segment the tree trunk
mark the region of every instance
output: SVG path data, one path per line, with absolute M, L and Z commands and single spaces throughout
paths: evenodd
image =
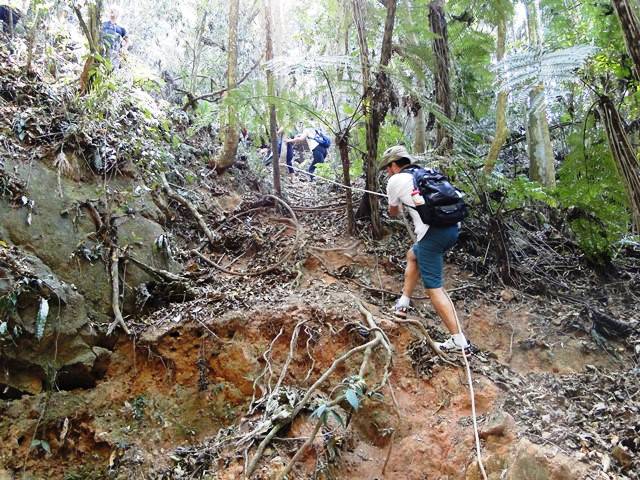
M 391 84 L 385 69 L 388 65 L 392 55 L 392 39 L 396 8 L 396 0 L 387 0 L 386 4 L 387 12 L 383 36 L 380 63 L 376 78 L 375 85 L 371 88 L 368 45 L 367 46 L 364 4 L 363 0 L 352 0 L 354 20 L 357 30 L 360 53 L 363 87 L 363 104 L 366 114 L 366 142 L 367 152 L 365 160 L 366 184 L 367 189 L 371 191 L 377 191 L 377 171 L 376 167 L 377 147 L 380 127 L 389 108 L 397 103 Z M 366 194 L 364 198 L 368 201 L 372 228 L 372 234 L 375 239 L 380 239 L 382 235 L 382 227 L 380 219 L 378 199 L 374 195 Z
M 599 108 L 603 117 L 604 125 L 609 145 L 619 172 L 623 179 L 627 193 L 632 216 L 633 225 L 636 233 L 640 233 L 640 164 L 630 143 L 626 134 L 622 120 L 612 101 L 609 97 L 604 96 L 600 98 Z
M 228 56 L 227 75 L 227 90 L 224 95 L 229 96 L 237 86 L 237 71 L 238 57 L 237 50 L 238 44 L 237 39 L 239 15 L 239 0 L 229 0 L 228 37 L 228 41 L 227 52 Z M 222 152 L 216 162 L 216 172 L 222 173 L 235 163 L 239 138 L 239 130 L 236 107 L 232 102 L 227 102 L 227 124 L 225 127 L 225 138 Z
M 444 11 L 444 0 L 432 0 L 429 5 L 429 19 L 431 31 L 434 35 L 433 44 L 432 44 L 436 62 L 434 75 L 435 83 L 435 93 L 436 103 L 444 115 L 451 120 L 452 114 L 449 71 L 450 67 L 450 56 L 448 42 L 447 26 Z M 445 155 L 451 151 L 453 146 L 453 140 L 446 127 L 439 120 L 437 124 L 436 137 L 437 149 L 441 154 Z
M 27 39 L 27 54 L 26 71 L 33 74 L 32 65 L 33 57 L 37 34 L 40 29 L 40 24 L 42 17 L 43 9 L 38 7 L 38 2 L 32 1 L 29 9 L 32 13 L 34 17 L 33 23 L 29 31 Z M 13 25 L 9 28 L 13 37 Z M 12 13 L 10 23 L 13 24 L 13 20 Z
M 273 179 L 274 191 L 278 197 L 282 197 L 277 145 L 277 126 L 276 109 L 274 101 L 275 93 L 275 81 L 272 69 L 268 67 L 266 72 L 267 78 L 267 88 L 269 99 L 269 118 L 270 122 L 269 127 L 271 143 L 273 174 Z M 265 16 L 266 44 L 266 61 L 269 62 L 273 59 L 273 46 L 271 30 L 272 18 L 270 4 L 270 0 L 264 0 Z M 282 150 L 286 150 L 286 146 L 282 143 Z
M 426 152 L 426 122 L 424 110 L 418 99 L 415 108 L 412 112 L 414 117 L 414 141 L 413 152 L 416 154 L 422 154 Z M 424 90 L 424 82 L 420 81 L 418 83 L 418 89 Z
M 96 61 L 96 56 L 100 51 L 100 44 L 102 5 L 102 0 L 96 0 L 95 2 L 88 4 L 88 10 L 86 22 L 79 7 L 74 5 L 73 7 L 89 46 L 90 53 L 85 62 L 80 78 L 80 94 L 86 93 L 91 89 L 92 79 L 92 74 Z
M 483 171 L 485 175 L 489 175 L 493 171 L 503 144 L 508 134 L 506 122 L 507 91 L 501 90 L 498 94 L 496 106 L 496 132 L 486 159 Z M 496 60 L 499 62 L 503 60 L 505 52 L 506 34 L 506 19 L 502 17 L 498 20 L 497 31 L 497 37 Z
M 547 187 L 555 187 L 555 169 L 553 151 L 550 138 L 548 122 L 546 116 L 546 105 L 544 91 L 544 87 L 541 83 L 533 87 L 529 95 L 527 133 L 528 147 L 528 154 L 530 163 L 529 176 L 532 180 L 538 181 Z M 532 1 L 526 2 L 527 20 L 530 46 L 540 48 L 542 44 L 538 28 L 538 14 L 536 4 Z
M 350 179 L 350 167 L 348 143 L 348 131 L 340 131 L 336 137 L 336 144 L 339 150 L 341 160 L 343 169 L 343 182 L 345 186 L 345 196 L 347 213 L 348 229 L 349 234 L 355 234 L 355 225 L 353 211 L 353 203 Z
M 634 78 L 640 82 L 640 22 L 629 0 L 611 0 L 620 21 L 622 30 L 624 35 L 627 51 L 632 60 L 634 65 L 632 70 Z

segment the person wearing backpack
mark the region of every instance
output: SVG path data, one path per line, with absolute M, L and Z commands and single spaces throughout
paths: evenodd
M 310 181 L 314 181 L 316 165 L 324 162 L 328 153 L 328 149 L 331 145 L 331 141 L 327 135 L 320 129 L 306 128 L 298 135 L 285 141 L 288 143 L 298 143 L 306 141 L 309 148 L 312 153 L 312 161 L 309 167 L 308 171 L 310 175 Z
M 380 170 L 386 170 L 388 181 L 386 187 L 389 205 L 389 215 L 394 216 L 400 215 L 403 208 L 407 208 L 413 223 L 417 241 L 407 253 L 407 266 L 405 271 L 402 295 L 394 307 L 394 314 L 401 318 L 406 318 L 411 296 L 420 277 L 434 308 L 451 335 L 445 342 L 436 344 L 444 352 L 470 353 L 472 347 L 461 330 L 454 304 L 443 287 L 444 254 L 457 242 L 459 231 L 459 222 L 466 214 L 466 208 L 460 196 L 443 175 L 436 171 L 421 168 L 415 164 L 415 160 L 403 146 L 393 146 L 386 150 L 380 160 Z

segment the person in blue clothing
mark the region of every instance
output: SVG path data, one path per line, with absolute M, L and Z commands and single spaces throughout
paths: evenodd
M 103 23 L 101 32 L 102 44 L 105 51 L 105 55 L 110 59 L 115 70 L 120 67 L 120 53 L 123 48 L 126 48 L 128 40 L 127 32 L 125 28 L 117 24 L 118 11 L 113 7 L 108 10 L 108 16 L 109 20 Z
M 293 164 L 293 160 L 294 154 L 293 147 L 292 143 L 285 139 L 286 149 L 286 163 L 289 175 L 295 173 L 294 169 L 292 168 Z M 282 126 L 277 133 L 277 145 L 278 157 L 281 153 L 282 141 L 284 129 Z
M 12 33 L 15 27 L 22 17 L 22 13 L 18 10 L 8 5 L 0 5 L 0 19 L 1 23 L 0 25 L 1 29 L 8 33 Z
M 387 189 L 389 216 L 399 216 L 403 209 L 407 209 L 414 225 L 417 241 L 407 253 L 407 262 L 402 293 L 394 308 L 394 315 L 401 318 L 406 318 L 412 294 L 420 278 L 436 312 L 450 333 L 450 337 L 444 342 L 436 344 L 441 351 L 468 354 L 472 352 L 472 347 L 461 328 L 455 306 L 443 286 L 444 280 L 444 254 L 456 243 L 459 233 L 459 225 L 443 227 L 429 225 L 424 223 L 415 207 L 416 203 L 414 195 L 416 189 L 413 176 L 406 168 L 415 163 L 415 158 L 402 146 L 398 145 L 389 148 L 384 152 L 379 164 L 380 170 L 385 170 L 388 176 Z
M 312 153 L 313 159 L 308 171 L 310 175 L 310 180 L 314 181 L 314 174 L 317 164 L 325 162 L 328 152 L 328 146 L 324 146 L 319 142 L 323 137 L 326 138 L 319 130 L 311 128 L 306 128 L 298 135 L 285 141 L 288 143 L 297 143 L 306 141 L 308 146 Z

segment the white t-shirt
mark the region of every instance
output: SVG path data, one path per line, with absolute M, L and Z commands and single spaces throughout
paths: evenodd
M 391 176 L 388 181 L 386 187 L 389 205 L 397 207 L 403 204 L 412 207 L 414 206 L 413 200 L 410 193 L 414 190 L 413 177 L 412 173 L 405 173 L 401 172 Z M 422 221 L 418 213 L 414 208 L 408 208 L 409 213 L 414 225 L 414 230 L 416 234 L 416 241 L 420 241 L 424 236 L 428 230 L 429 226 Z
M 315 129 L 311 128 L 307 128 L 303 130 L 302 134 L 306 136 L 306 140 L 309 148 L 311 151 L 318 146 L 318 141 L 317 143 L 315 139 L 316 137 L 316 133 Z

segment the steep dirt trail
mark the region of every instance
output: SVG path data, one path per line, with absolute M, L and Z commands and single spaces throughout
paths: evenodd
M 381 255 L 366 241 L 355 244 L 343 236 L 343 220 L 339 212 L 307 213 L 302 218 L 309 250 L 288 277 L 230 279 L 223 287 L 225 305 L 215 285 L 204 286 L 198 299 L 160 309 L 136 324 L 136 340 L 119 340 L 104 375 L 93 388 L 30 396 L 1 404 L 0 479 L 11 478 L 20 471 L 28 472 L 27 478 L 201 478 L 240 479 L 246 460 L 238 448 L 219 449 L 225 426 L 243 432 L 258 417 L 247 413 L 254 395 L 260 398 L 275 382 L 285 362 L 295 326 L 303 323 L 284 385 L 308 388 L 342 353 L 366 341 L 357 328 L 361 320 L 354 299 L 362 300 L 394 346 L 394 363 L 389 386 L 384 387 L 381 398 L 366 398 L 352 416 L 346 404 L 339 412 L 350 421 L 345 429 L 332 420 L 303 457 L 290 478 L 408 479 L 480 479 L 475 459 L 470 400 L 463 368 L 441 364 L 407 327 L 395 324 L 388 311 L 394 297 L 373 290 L 399 291 L 403 277 L 399 263 L 407 244 Z M 466 332 L 482 352 L 471 359 L 486 469 L 491 479 L 552 478 L 556 479 L 587 478 L 588 463 L 572 465 L 567 455 L 550 445 L 535 446 L 523 440 L 525 425 L 505 412 L 504 402 L 528 382 L 525 375 L 531 372 L 558 374 L 584 371 L 587 365 L 604 371 L 617 369 L 622 361 L 593 347 L 591 339 L 566 329 L 562 319 L 573 311 L 549 313 L 544 300 L 509 290 L 483 290 L 483 284 L 469 273 L 451 265 L 447 267 L 448 283 Z M 307 410 L 267 449 L 254 478 L 275 478 L 314 427 Z M 410 317 L 423 320 L 434 337 L 445 334 L 427 303 L 417 301 Z M 326 394 L 359 369 L 359 360 L 351 359 L 339 367 L 322 390 Z M 384 366 L 380 352 L 376 352 L 368 375 L 375 378 Z M 279 229 L 283 244 L 293 239 L 293 228 Z M 251 266 L 251 256 L 237 260 L 236 269 Z M 43 447 L 29 448 L 33 439 L 47 442 L 48 450 Z M 306 200 L 316 205 L 328 204 L 330 197 Z M 187 267 L 193 272 L 209 270 L 194 263 Z M 272 222 L 273 214 L 253 219 L 259 222 Z M 304 198 L 304 185 L 294 193 Z

